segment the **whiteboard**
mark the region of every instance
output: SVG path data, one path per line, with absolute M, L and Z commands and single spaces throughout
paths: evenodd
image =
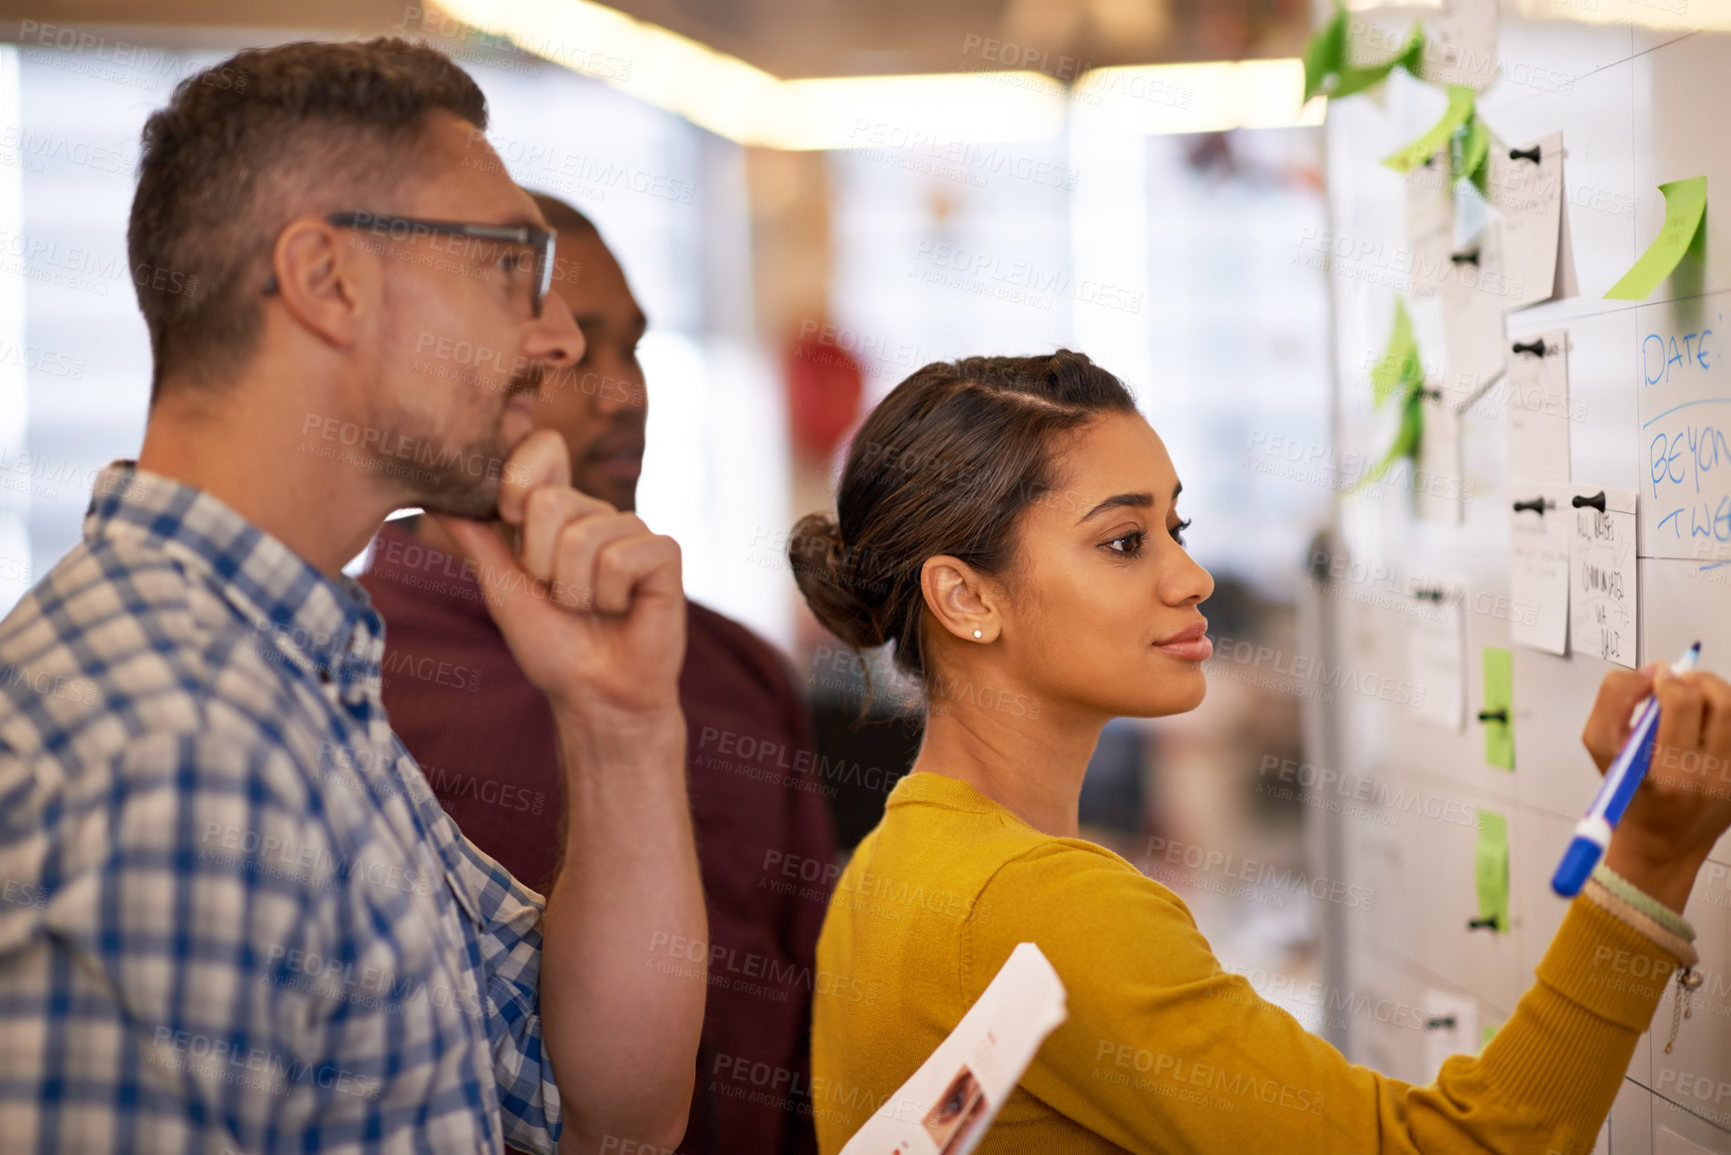
M 1497 32 L 1498 77 L 1477 104 L 1502 148 L 1561 132 L 1564 152 L 1559 297 L 1506 314 L 1509 342 L 1566 331 L 1569 483 L 1637 493 L 1638 661 L 1672 657 L 1700 637 L 1707 668 L 1731 673 L 1731 203 L 1731 138 L 1722 117 L 1731 104 L 1731 38 L 1722 33 L 1516 18 L 1506 2 Z M 1598 780 L 1579 736 L 1600 680 L 1614 666 L 1595 657 L 1511 647 L 1514 771 L 1487 765 L 1481 724 L 1484 647 L 1510 647 L 1509 512 L 1515 489 L 1507 461 L 1507 410 L 1494 386 L 1463 415 L 1460 434 L 1468 490 L 1458 524 L 1422 519 L 1413 500 L 1342 501 L 1337 528 L 1343 546 L 1363 571 L 1447 576 L 1464 583 L 1466 729 L 1441 731 L 1405 704 L 1340 693 L 1330 707 L 1336 770 L 1377 783 L 1376 797 L 1399 800 L 1379 822 L 1333 817 L 1348 880 L 1373 879 L 1397 900 L 1367 915 L 1334 920 L 1349 987 L 1376 997 L 1415 1003 L 1470 997 L 1486 1024 L 1502 1022 L 1528 984 L 1566 908 L 1549 890 L 1549 876 Z M 1346 250 L 1373 254 L 1365 263 L 1334 271 L 1336 363 L 1356 367 L 1380 358 L 1401 283 L 1396 255 L 1407 242 L 1407 183 L 1378 162 L 1438 120 L 1445 96 L 1396 70 L 1380 92 L 1331 104 L 1326 125 L 1331 228 Z M 1600 1143 L 1618 1155 L 1650 1155 L 1681 1139 L 1731 1155 L 1731 1101 L 1694 1098 L 1698 1088 L 1731 1084 L 1731 839 L 1716 846 L 1687 913 L 1696 926 L 1709 988 L 1670 1056 L 1663 1053 L 1670 998 L 1659 1006 L 1659 1043 L 1644 1035 Z M 1639 303 L 1602 298 L 1656 236 L 1665 213 L 1658 183 L 1704 174 L 1709 185 L 1704 256 Z M 1410 668 L 1411 618 L 1389 599 L 1359 598 L 1347 582 L 1328 596 L 1329 646 L 1338 660 L 1395 678 Z M 1509 823 L 1510 925 L 1505 934 L 1466 928 L 1476 909 L 1473 869 L 1477 830 L 1426 812 L 1444 815 L 1469 807 L 1498 811 Z M 1349 1022 L 1340 1036 L 1349 1056 L 1415 1082 L 1434 1078 L 1435 1048 L 1407 1023 Z M 1388 431 L 1368 406 L 1362 375 L 1341 372 L 1336 383 L 1339 451 L 1374 454 Z M 1404 295 L 1427 367 L 1443 357 L 1442 307 L 1436 295 Z M 1405 7 L 1354 14 L 1397 30 L 1423 11 Z

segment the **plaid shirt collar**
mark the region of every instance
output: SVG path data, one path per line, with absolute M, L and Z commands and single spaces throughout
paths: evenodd
M 116 461 L 100 472 L 83 525 L 83 537 L 91 543 L 131 538 L 161 549 L 198 574 L 263 635 L 268 634 L 286 659 L 327 681 L 338 681 L 344 701 L 353 701 L 380 685 L 385 626 L 362 585 L 345 575 L 329 578 L 281 541 L 253 525 L 217 498 L 167 477 L 137 468 L 133 461 Z

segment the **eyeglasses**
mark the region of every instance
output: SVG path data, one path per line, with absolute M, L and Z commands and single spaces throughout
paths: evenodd
M 473 240 L 524 246 L 530 250 L 533 258 L 531 286 L 531 307 L 533 316 L 540 317 L 544 300 L 551 287 L 555 261 L 556 231 L 532 226 L 505 226 L 428 220 L 360 211 L 332 213 L 324 219 L 333 226 L 353 229 L 396 241 L 409 241 L 432 235 L 459 236 Z M 266 295 L 274 294 L 280 289 L 274 271 L 263 289 Z

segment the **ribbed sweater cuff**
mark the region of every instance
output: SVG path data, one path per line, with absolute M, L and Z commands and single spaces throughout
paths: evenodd
M 1649 1026 L 1666 984 L 1680 966 L 1678 958 L 1587 900 L 1578 897 L 1572 901 L 1563 922 L 1536 971 L 1537 984 L 1522 1000 L 1522 1010 L 1530 1012 L 1524 1030 L 1505 1029 L 1493 1037 L 1481 1056 L 1481 1073 L 1503 1102 L 1533 1104 L 1551 1126 L 1603 1113 L 1617 1093 L 1636 1039 Z
M 1578 897 L 1572 901 L 1564 921 L 1536 971 L 1538 980 L 1551 986 L 1567 998 L 1637 1033 L 1647 1029 L 1666 985 L 1680 968 L 1678 957 L 1591 902 Z

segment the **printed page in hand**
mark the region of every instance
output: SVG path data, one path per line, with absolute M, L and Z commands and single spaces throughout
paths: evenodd
M 908 1081 L 890 1097 L 844 1147 L 841 1155 L 965 1155 L 975 1149 L 1047 1036 L 1067 1019 L 1065 988 L 1049 962 L 1034 943 L 1021 943 L 958 1025 Z

